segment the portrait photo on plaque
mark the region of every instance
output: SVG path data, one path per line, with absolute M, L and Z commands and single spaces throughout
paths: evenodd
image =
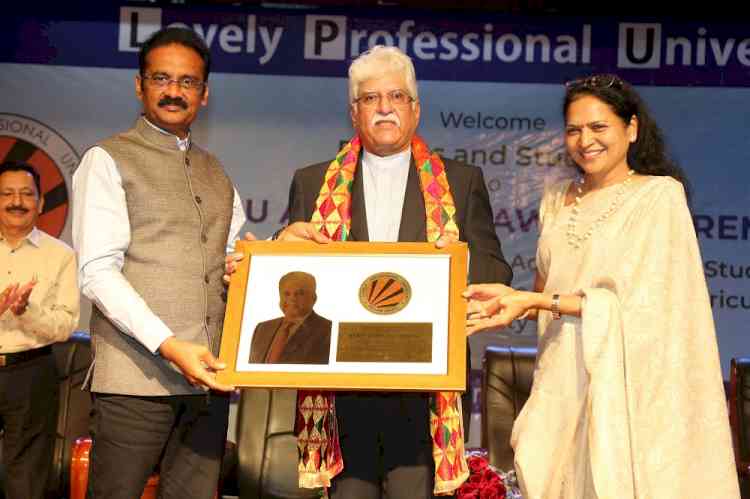
M 278 282 L 279 309 L 283 315 L 258 323 L 253 332 L 249 358 L 249 363 L 286 364 L 327 364 L 329 359 L 331 328 L 332 322 L 314 312 L 314 306 L 317 300 L 316 279 L 312 274 L 301 271 L 291 271 L 283 275 Z
M 307 242 L 241 241 L 236 248 L 245 254 L 230 282 L 220 357 L 229 367 L 218 375 L 220 381 L 240 386 L 311 388 L 353 390 L 463 390 L 465 386 L 466 337 L 464 332 L 466 301 L 459 295 L 466 285 L 467 253 L 466 244 L 456 243 L 439 250 L 429 243 L 390 243 L 340 242 L 321 244 Z

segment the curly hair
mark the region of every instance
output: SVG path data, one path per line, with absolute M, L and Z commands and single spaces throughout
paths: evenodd
M 567 120 L 567 112 L 572 102 L 584 96 L 591 96 L 607 104 L 626 126 L 635 115 L 638 123 L 638 134 L 635 142 L 630 145 L 627 155 L 628 164 L 636 173 L 658 176 L 670 176 L 682 183 L 687 197 L 690 198 L 690 188 L 688 180 L 682 168 L 667 155 L 663 135 L 640 96 L 630 84 L 615 75 L 605 74 L 598 74 L 566 83 L 566 90 L 563 105 L 563 117 Z

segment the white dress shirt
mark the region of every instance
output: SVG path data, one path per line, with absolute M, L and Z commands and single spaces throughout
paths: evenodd
M 101 312 L 123 332 L 135 338 L 152 352 L 156 353 L 160 345 L 173 334 L 163 321 L 154 313 L 122 274 L 124 255 L 130 244 L 130 227 L 125 192 L 122 186 L 122 180 L 113 158 L 102 147 L 93 147 L 87 151 L 73 176 L 73 242 L 78 255 L 79 281 L 83 294 L 95 303 Z M 246 220 L 240 196 L 234 188 L 233 211 L 227 243 L 227 252 L 233 251 L 234 242 Z M 191 138 L 181 139 L 174 136 L 181 151 L 188 150 Z M 162 132 L 166 132 L 150 124 Z
M 411 147 L 404 151 L 390 156 L 382 157 L 370 153 L 365 150 L 362 157 L 363 183 L 369 241 L 396 242 L 398 238 L 409 170 L 411 163 Z

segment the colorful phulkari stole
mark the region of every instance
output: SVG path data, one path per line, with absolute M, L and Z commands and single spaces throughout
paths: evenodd
M 298 449 L 298 466 L 299 488 L 311 488 L 330 487 L 330 479 L 343 470 L 343 459 L 341 454 L 335 409 L 335 398 L 332 392 L 298 390 L 297 399 L 297 407 L 295 419 L 295 433 L 297 437 Z
M 335 398 L 332 392 L 298 391 L 295 432 L 298 438 L 299 464 L 299 486 L 307 488 L 328 487 L 332 478 L 342 470 L 344 465 L 339 444 L 335 411 Z M 435 466 L 435 495 L 448 495 L 458 488 L 469 476 L 465 455 L 460 394 L 456 392 L 437 392 L 432 395 L 430 403 L 430 425 Z M 318 230 L 332 239 L 344 241 L 349 238 L 351 226 L 351 196 L 354 174 L 361 149 L 360 139 L 356 135 L 338 153 L 327 169 L 311 220 Z M 455 204 L 451 194 L 442 160 L 430 151 L 422 139 L 415 135 L 411 144 L 412 152 L 418 172 L 425 203 L 428 241 L 435 242 L 443 235 L 451 234 L 458 238 L 459 231 L 455 221 Z

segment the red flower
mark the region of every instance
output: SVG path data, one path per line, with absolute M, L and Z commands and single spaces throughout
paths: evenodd
M 482 478 L 482 482 L 501 482 L 500 478 L 493 470 L 488 467 L 482 471 L 481 478 Z
M 479 491 L 477 490 L 473 490 L 475 491 L 467 492 L 460 492 L 456 495 L 456 499 L 480 499 Z
M 479 499 L 480 489 L 479 484 L 474 484 L 466 482 L 458 489 L 456 495 L 456 499 Z
M 479 485 L 483 483 L 483 478 L 482 474 L 478 473 L 474 473 L 469 476 L 469 477 L 465 483 L 468 484 L 475 485 Z
M 479 499 L 504 499 L 506 495 L 506 490 L 504 486 L 499 482 L 495 483 L 483 488 L 482 489 L 479 494 Z
M 456 492 L 456 499 L 504 499 L 506 495 L 506 491 L 502 479 L 494 469 L 490 466 L 488 461 L 484 456 L 476 455 L 472 455 L 468 457 L 468 466 L 470 471 L 470 475 L 466 481 Z
M 471 456 L 468 460 L 469 471 L 473 474 L 489 468 L 489 464 L 487 460 L 481 457 L 475 456 Z

